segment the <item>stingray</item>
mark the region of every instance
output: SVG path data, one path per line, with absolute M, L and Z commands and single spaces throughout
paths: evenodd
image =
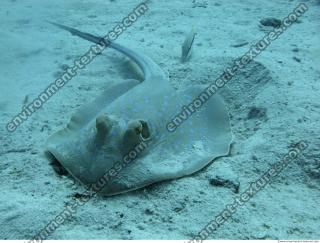
M 144 78 L 142 82 L 135 80 L 126 80 L 109 87 L 90 103 L 86 104 L 75 113 L 65 128 L 53 134 L 48 140 L 46 146 L 46 152 L 58 166 L 86 186 L 90 187 L 104 177 L 105 183 L 98 191 L 103 195 L 113 195 L 138 189 L 160 181 L 178 178 L 192 174 L 202 169 L 216 158 L 228 155 L 232 138 L 228 113 L 222 99 L 218 95 L 214 95 L 195 113 L 187 119 L 173 132 L 168 131 L 167 125 L 183 107 L 193 101 L 207 86 L 195 85 L 177 91 L 172 87 L 166 74 L 155 62 L 145 55 L 113 42 L 107 43 L 104 38 L 96 36 L 62 25 L 53 23 L 57 26 L 73 34 L 96 44 L 105 44 L 109 47 L 118 51 L 128 57 L 141 68 Z M 126 163 L 122 160 L 129 157 L 133 159 Z M 112 176 L 105 177 L 112 170 Z

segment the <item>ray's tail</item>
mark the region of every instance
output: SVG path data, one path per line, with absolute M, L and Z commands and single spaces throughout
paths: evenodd
M 166 77 L 166 76 L 161 68 L 152 60 L 148 57 L 142 54 L 136 52 L 121 45 L 111 42 L 106 39 L 102 37 L 96 36 L 89 33 L 83 32 L 76 29 L 64 25 L 49 21 L 47 21 L 47 22 L 56 26 L 71 33 L 71 34 L 79 37 L 99 45 L 103 45 L 114 49 L 122 53 L 127 56 L 135 62 L 142 70 L 144 74 L 144 80 L 153 80 L 149 77 L 156 76 L 161 76 Z

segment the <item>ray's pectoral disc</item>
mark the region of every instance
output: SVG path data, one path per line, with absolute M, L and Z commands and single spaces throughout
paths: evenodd
M 108 46 L 119 51 L 133 60 L 143 70 L 144 80 L 141 84 L 138 80 L 127 80 L 111 86 L 92 102 L 84 105 L 72 116 L 70 121 L 65 128 L 55 133 L 48 139 L 46 147 L 55 168 L 62 173 L 69 173 L 85 185 L 90 186 L 103 178 L 107 182 L 100 192 L 104 195 L 112 195 L 134 190 L 160 181 L 177 178 L 191 174 L 201 169 L 214 159 L 228 154 L 232 138 L 228 113 L 222 99 L 215 95 L 210 98 L 198 111 L 186 120 L 173 132 L 167 132 L 167 124 L 186 104 L 190 104 L 207 87 L 198 85 L 178 91 L 171 87 L 166 74 L 149 57 L 112 42 Z M 59 27 L 96 44 L 101 44 L 101 38 L 61 25 L 55 24 Z

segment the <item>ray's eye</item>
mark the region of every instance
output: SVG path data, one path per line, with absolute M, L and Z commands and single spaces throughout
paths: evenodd
M 148 125 L 146 121 L 142 120 L 131 120 L 130 122 L 129 120 L 125 133 L 124 131 L 123 140 L 123 149 L 124 153 L 128 153 L 129 151 L 133 149 L 143 141 L 146 141 L 150 139 L 150 130 Z
M 146 121 L 142 120 L 133 120 L 129 122 L 128 125 L 127 129 L 124 135 L 124 141 L 128 142 L 127 143 L 136 145 L 140 143 L 141 141 L 145 141 L 149 139 L 150 137 L 150 130 L 148 125 Z
M 144 120 L 140 120 L 141 126 L 141 137 L 145 140 L 150 138 L 150 130 L 148 125 L 147 122 L 143 121 Z
M 137 120 L 130 123 L 129 124 L 129 131 L 130 129 L 130 128 L 135 132 L 133 133 L 141 137 L 141 139 L 145 140 L 149 138 L 150 138 L 150 130 L 148 125 L 146 121 L 142 120 Z
M 138 135 L 141 133 L 142 129 L 142 125 L 141 124 L 137 124 L 137 127 L 134 128 L 135 133 Z

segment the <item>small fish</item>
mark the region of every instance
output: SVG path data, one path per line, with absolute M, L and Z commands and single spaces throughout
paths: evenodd
M 24 97 L 23 104 L 24 105 L 26 105 L 29 101 L 29 95 L 27 95 Z
M 185 40 L 183 44 L 182 45 L 182 49 L 181 62 L 183 63 L 187 61 L 190 58 L 192 49 L 196 34 L 196 29 L 193 27 L 190 33 L 187 35 Z

